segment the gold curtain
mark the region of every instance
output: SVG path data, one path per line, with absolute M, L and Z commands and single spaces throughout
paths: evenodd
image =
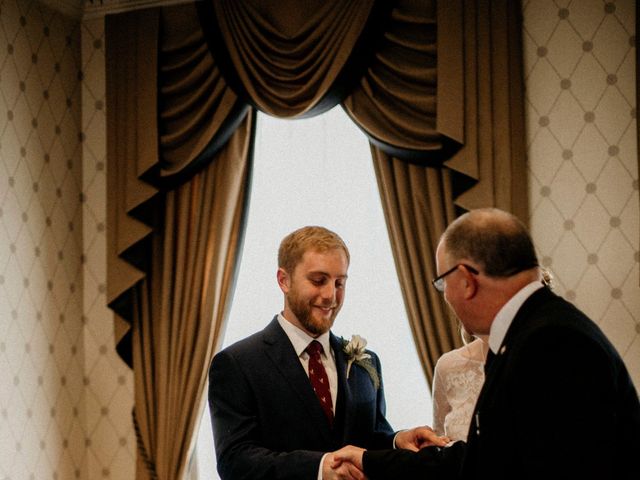
M 183 26 L 196 19 L 194 6 L 174 16 L 174 9 L 146 10 L 106 18 L 108 119 L 109 301 L 117 314 L 116 337 L 121 355 L 133 367 L 135 388 L 133 416 L 138 446 L 136 478 L 183 478 L 188 469 L 194 432 L 200 418 L 209 364 L 218 346 L 232 293 L 247 207 L 254 115 L 225 84 L 205 47 L 204 37 Z
M 163 478 L 180 478 L 185 469 L 206 371 L 223 327 L 246 210 L 253 120 L 251 106 L 276 116 L 300 118 L 317 114 L 340 103 L 371 141 L 374 163 L 397 268 L 415 341 L 429 381 L 436 358 L 461 343 L 455 326 L 447 317 L 444 301 L 428 287 L 435 272 L 433 256 L 437 239 L 449 221 L 465 209 L 495 205 L 528 219 L 523 117 L 520 2 L 503 0 L 449 1 L 316 0 L 311 2 L 284 0 L 280 2 L 204 0 L 195 3 L 106 17 L 108 133 L 108 301 L 116 313 L 117 348 L 126 361 L 132 362 L 136 381 L 136 423 L 139 443 L 140 475 L 159 474 Z M 185 368 L 185 352 L 196 345 L 189 370 Z
M 520 2 L 505 0 L 477 0 L 473 2 L 464 2 L 464 9 L 451 9 L 444 5 L 438 12 L 438 17 L 448 18 L 447 22 L 458 25 L 464 61 L 464 88 L 462 94 L 464 100 L 464 139 L 462 148 L 443 164 L 448 168 L 475 180 L 468 189 L 455 197 L 456 205 L 465 210 L 491 206 L 512 212 L 524 222 L 528 223 L 528 205 L 524 109 L 524 92 L 522 32 L 522 14 Z
M 194 5 L 162 8 L 159 12 L 159 25 L 155 40 L 158 44 L 158 69 L 149 80 L 158 86 L 157 100 L 159 106 L 157 127 L 159 134 L 160 153 L 158 178 L 163 183 L 175 184 L 177 179 L 184 178 L 210 160 L 211 154 L 223 146 L 243 119 L 249 109 L 228 86 L 208 48 L 207 41 L 199 27 L 197 12 Z
M 193 438 L 201 413 L 201 400 L 205 391 L 208 367 L 221 339 L 220 332 L 229 307 L 241 235 L 249 170 L 248 150 L 252 120 L 250 115 L 215 159 L 189 181 L 168 192 L 165 197 L 163 227 L 153 234 L 152 250 L 154 254 L 148 274 L 136 287 L 137 300 L 133 318 L 133 357 L 135 388 L 135 411 L 136 429 L 140 436 L 137 478 L 182 478 L 186 472 Z
M 426 377 L 431 386 L 435 364 L 440 355 L 460 343 L 459 331 L 439 293 L 432 288 L 429 281 L 437 276 L 434 259 L 434 254 L 440 236 L 448 224 L 456 218 L 451 183 L 452 172 L 445 168 L 414 165 L 390 156 L 376 147 L 372 147 L 373 160 L 384 213 L 402 293 L 416 348 Z
M 462 2 L 448 1 L 445 7 L 434 0 L 420 2 L 400 1 L 396 3 L 376 57 L 354 91 L 342 104 L 348 114 L 368 135 L 371 141 L 374 166 L 398 276 L 406 310 L 417 351 L 429 386 L 432 381 L 434 366 L 440 355 L 461 344 L 456 324 L 450 317 L 443 298 L 430 287 L 430 279 L 436 276 L 434 253 L 440 236 L 448 224 L 456 215 L 452 182 L 458 180 L 470 185 L 472 180 L 443 167 L 442 163 L 463 146 L 466 121 L 463 108 L 465 66 L 461 46 L 462 31 L 460 18 Z M 487 160 L 479 156 L 475 162 L 481 163 Z
M 210 2 L 205 1 L 200 7 L 214 30 L 212 34 L 219 33 L 221 40 L 217 53 L 228 55 L 229 67 L 226 72 L 237 79 L 235 86 L 242 89 L 248 101 L 264 112 L 277 117 L 300 117 L 309 114 L 329 93 L 351 56 L 372 12 L 375 0 L 280 0 L 276 2 L 265 2 L 261 0 L 217 0 Z
M 455 50 L 449 45 L 460 31 L 438 29 L 438 1 L 426 0 L 419 2 L 400 0 L 395 3 L 375 55 L 355 89 L 343 102 L 343 106 L 352 119 L 363 128 L 372 142 L 387 151 L 396 152 L 406 158 L 436 165 L 453 148 L 458 148 L 463 139 L 462 106 L 462 90 L 461 77 L 463 73 L 459 49 Z M 461 64 L 454 68 L 448 67 L 453 58 Z M 458 99 L 443 107 L 446 98 Z
M 485 206 L 495 206 L 513 212 L 526 222 L 528 218 L 524 118 L 520 2 L 490 1 L 465 2 L 452 0 L 447 2 L 397 2 L 377 55 L 356 89 L 343 103 L 344 108 L 370 137 L 378 183 L 404 300 L 419 356 L 430 384 L 435 363 L 441 354 L 461 345 L 458 327 L 449 316 L 442 297 L 430 288 L 429 280 L 436 276 L 434 254 L 440 235 L 460 211 Z
M 136 214 L 142 209 L 148 209 L 158 193 L 157 188 L 142 180 L 143 176 L 152 169 L 157 162 L 158 152 L 157 143 L 158 135 L 155 126 L 156 86 L 153 73 L 157 69 L 156 55 L 148 55 L 155 47 L 158 25 L 158 11 L 140 11 L 132 14 L 106 18 L 105 29 L 106 42 L 107 156 L 107 299 L 115 314 L 115 340 L 121 354 L 129 358 L 128 337 L 132 307 L 132 288 L 145 277 L 141 248 L 149 239 L 153 229 L 150 223 Z

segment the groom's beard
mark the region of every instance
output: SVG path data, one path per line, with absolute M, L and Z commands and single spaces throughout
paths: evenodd
M 321 300 L 307 299 L 300 297 L 297 293 L 295 289 L 291 289 L 287 296 L 288 304 L 290 309 L 295 316 L 306 331 L 314 336 L 318 336 L 326 332 L 331 329 L 337 315 L 341 308 L 341 305 L 324 304 Z M 313 305 L 325 307 L 332 307 L 333 309 L 329 316 L 321 315 Z

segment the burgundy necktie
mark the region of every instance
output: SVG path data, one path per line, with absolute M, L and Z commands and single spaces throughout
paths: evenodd
M 330 425 L 332 425 L 333 419 L 333 406 L 328 377 L 321 360 L 321 354 L 323 351 L 323 347 L 318 341 L 314 340 L 309 344 L 305 350 L 309 355 L 309 377 L 313 388 L 320 402 L 322 408 L 328 420 Z

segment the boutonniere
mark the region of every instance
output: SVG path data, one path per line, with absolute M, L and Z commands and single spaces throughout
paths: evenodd
M 367 340 L 358 335 L 352 335 L 350 342 L 343 338 L 341 338 L 343 349 L 347 359 L 347 367 L 346 378 L 348 379 L 352 363 L 365 369 L 371 378 L 375 388 L 378 389 L 380 384 L 378 373 L 371 361 L 371 355 L 367 353 L 365 349 L 367 344 Z

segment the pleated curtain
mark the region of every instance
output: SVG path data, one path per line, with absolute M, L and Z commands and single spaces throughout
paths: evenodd
M 259 0 L 204 0 L 193 3 L 106 16 L 108 187 L 108 303 L 115 313 L 116 349 L 133 370 L 135 383 L 133 419 L 138 443 L 137 478 L 183 479 L 188 471 L 194 433 L 199 421 L 209 364 L 221 342 L 242 244 L 250 187 L 255 110 L 287 119 L 318 115 L 340 103 L 371 142 L 372 157 L 396 266 L 414 338 L 429 383 L 437 357 L 460 344 L 458 332 L 441 297 L 428 284 L 435 275 L 434 252 L 439 237 L 448 223 L 465 209 L 496 205 L 527 220 L 520 3 L 506 1 L 465 1 L 283 0 L 268 3 Z

